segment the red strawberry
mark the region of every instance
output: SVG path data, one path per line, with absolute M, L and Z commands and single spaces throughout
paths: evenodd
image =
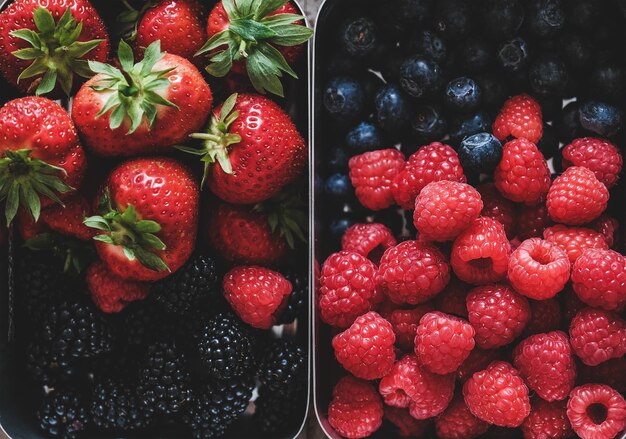
M 118 54 L 122 71 L 112 66 L 98 62 L 90 62 L 90 67 L 96 74 L 80 88 L 73 102 L 72 116 L 85 142 L 96 154 L 110 156 L 125 156 L 148 153 L 166 152 L 174 144 L 184 142 L 189 134 L 200 129 L 208 116 L 212 103 L 211 90 L 198 70 L 187 60 L 176 55 L 161 53 L 159 40 L 152 44 L 146 49 L 143 61 L 135 63 L 130 46 L 122 40 L 119 45 Z
M 84 153 L 71 118 L 63 108 L 51 100 L 37 97 L 25 97 L 8 102 L 0 110 L 0 185 L 4 190 L 0 192 L 0 200 L 6 200 L 6 217 L 9 224 L 16 215 L 19 206 L 25 206 L 36 222 L 39 217 L 41 208 L 49 206 L 56 202 L 61 203 L 59 196 L 78 187 L 82 180 L 86 165 Z
M 521 94 L 508 99 L 500 111 L 493 125 L 493 133 L 495 137 L 502 141 L 511 136 L 515 138 L 526 139 L 532 143 L 536 143 L 541 139 L 543 131 L 542 114 L 539 104 L 531 97 L 525 94 Z
M 23 92 L 41 94 L 52 92 L 55 97 L 61 97 L 61 89 L 67 96 L 71 93 L 75 79 L 79 77 L 89 78 L 92 74 L 86 60 L 106 61 L 109 51 L 109 36 L 102 20 L 95 9 L 88 0 L 15 0 L 0 15 L 0 72 L 10 84 L 17 87 Z
M 103 232 L 95 238 L 98 253 L 111 272 L 124 279 L 147 281 L 158 280 L 179 269 L 193 252 L 197 229 L 199 194 L 197 185 L 188 171 L 176 161 L 166 158 L 143 158 L 124 162 L 111 172 L 100 196 L 99 205 L 100 216 L 94 216 L 86 219 L 84 223 Z
M 90 215 L 91 207 L 86 199 L 80 194 L 73 196 L 65 201 L 65 206 L 53 205 L 41 211 L 40 222 L 48 228 L 64 235 L 72 236 L 81 240 L 90 240 L 94 234 L 94 230 L 86 226 L 83 222 L 84 218 Z
M 122 311 L 130 302 L 144 299 L 148 296 L 149 290 L 149 283 L 126 280 L 122 279 L 111 273 L 103 262 L 99 261 L 92 264 L 86 272 L 86 281 L 94 302 L 104 313 L 114 313 Z

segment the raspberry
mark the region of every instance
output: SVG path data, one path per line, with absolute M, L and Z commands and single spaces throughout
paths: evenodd
M 496 282 L 505 278 L 508 267 L 508 263 L 510 252 L 510 245 L 503 227 L 499 222 L 490 218 L 479 217 L 463 232 L 457 237 L 453 244 L 450 262 L 455 274 L 463 281 L 473 284 L 484 284 Z
M 416 241 L 405 241 L 385 251 L 380 262 L 377 280 L 383 291 L 392 302 L 400 304 L 405 303 L 413 305 L 428 301 L 442 291 L 450 280 L 450 267 L 443 253 L 434 246 Z
M 395 337 L 391 324 L 377 313 L 372 311 L 358 317 L 350 327 L 333 338 L 332 343 L 337 360 L 347 371 L 359 378 L 370 380 L 383 377 L 392 369 L 395 359 L 394 345 Z
M 493 183 L 487 183 L 479 186 L 477 189 L 481 196 L 483 204 L 483 208 L 480 215 L 484 217 L 489 217 L 500 222 L 504 226 L 507 236 L 511 237 L 514 233 L 517 213 L 516 215 L 515 203 L 503 197 L 498 191 Z
M 396 427 L 397 433 L 401 438 L 419 438 L 423 437 L 429 428 L 430 422 L 426 420 L 420 420 L 413 418 L 410 414 L 408 409 L 394 407 L 385 405 L 384 410 L 384 417 Z
M 620 311 L 626 304 L 626 257 L 612 250 L 588 249 L 574 262 L 572 273 L 572 285 L 575 292 L 581 300 L 589 306 L 596 307 L 611 311 Z
M 510 256 L 508 268 L 508 277 L 511 284 L 516 291 L 531 299 L 544 300 L 553 297 L 564 288 L 570 276 L 570 262 L 566 253 L 557 245 L 539 238 L 530 238 L 522 243 Z
M 565 170 L 563 174 L 556 178 L 549 190 L 546 204 L 551 218 L 556 222 L 571 225 L 580 225 L 596 219 L 606 209 L 609 197 L 608 189 L 595 177 L 593 172 L 586 168 L 574 166 Z
M 566 401 L 548 402 L 536 397 L 531 404 L 531 411 L 529 415 L 524 421 L 521 426 L 524 438 L 531 439 L 563 439 L 571 437 L 573 434 L 569 420 L 566 414 Z
M 433 306 L 429 304 L 424 304 L 412 309 L 397 309 L 390 312 L 388 320 L 392 325 L 396 338 L 396 346 L 407 352 L 411 352 L 414 350 L 415 338 L 418 326 L 422 317 L 426 314 L 434 310 Z
M 589 225 L 591 228 L 599 232 L 603 235 L 604 239 L 607 244 L 609 248 L 613 248 L 617 243 L 618 241 L 619 223 L 617 219 L 606 214 L 602 214 L 601 216 L 597 218 L 594 222 Z
M 562 163 L 564 169 L 573 166 L 579 166 L 584 167 L 590 170 L 595 174 L 596 178 L 608 188 L 614 186 L 618 179 L 623 165 L 623 159 L 619 150 L 614 144 L 607 140 L 593 137 L 580 138 L 575 139 L 562 150 Z
M 439 374 L 448 374 L 456 371 L 474 348 L 475 344 L 474 339 L 475 331 L 467 321 L 457 317 L 439 312 L 430 312 L 423 316 L 418 327 L 415 342 L 415 352 L 423 366 L 431 372 Z
M 475 373 L 465 383 L 463 387 L 463 396 L 469 410 L 477 417 L 491 424 L 507 427 L 519 427 L 530 411 L 529 390 L 517 371 L 511 364 L 501 361 L 494 361 L 486 369 Z
M 349 438 L 361 438 L 369 436 L 382 426 L 383 405 L 380 398 L 373 385 L 365 381 L 349 376 L 344 376 L 338 381 L 333 390 L 333 397 L 328 408 L 328 422 L 340 435 Z
M 550 172 L 543 156 L 536 145 L 525 139 L 516 139 L 505 144 L 503 148 L 503 156 L 494 173 L 495 186 L 505 198 L 517 202 L 529 204 L 537 204 L 546 198 L 550 185 Z
M 355 224 L 348 228 L 342 238 L 342 249 L 360 254 L 368 258 L 377 264 L 385 250 L 396 245 L 396 240 L 389 228 L 382 224 L 378 223 L 367 223 L 363 224 Z
M 375 308 L 380 303 L 382 296 L 377 290 L 376 279 L 376 266 L 362 255 L 347 251 L 342 251 L 333 254 L 324 262 L 319 280 L 319 306 L 322 320 L 329 325 L 341 328 L 346 328 L 359 316 Z
M 93 302 L 97 305 L 99 309 L 106 313 L 116 313 L 122 311 L 131 301 L 143 300 L 147 297 L 150 291 L 150 284 L 148 283 L 119 278 L 111 272 L 103 262 L 97 261 L 90 266 L 86 273 L 86 280 Z
M 445 410 L 453 397 L 454 387 L 454 375 L 439 375 L 429 372 L 422 366 L 415 355 L 407 355 L 395 364 L 391 372 L 380 381 L 379 390 L 386 404 L 402 408 L 409 407 L 411 416 L 417 419 L 427 419 L 438 415 Z
M 436 308 L 442 312 L 467 319 L 466 297 L 471 287 L 453 276 L 451 280 L 443 291 L 435 298 Z
M 572 264 L 581 256 L 584 250 L 589 249 L 608 249 L 608 246 L 601 233 L 591 229 L 582 227 L 570 227 L 559 224 L 554 226 L 546 228 L 543 233 L 544 239 L 557 245 L 563 249 L 567 254 L 569 259 Z
M 531 311 L 531 317 L 523 332 L 524 334 L 529 335 L 553 331 L 559 329 L 561 322 L 562 314 L 559 301 L 555 298 L 544 300 L 529 300 Z
M 543 131 L 542 113 L 540 105 L 533 98 L 526 94 L 521 94 L 510 98 L 505 102 L 498 115 L 493 125 L 493 135 L 501 141 L 510 136 L 520 139 L 526 139 L 531 142 L 536 143 L 541 139 Z
M 575 353 L 583 363 L 589 366 L 594 366 L 613 358 L 618 358 L 626 354 L 626 322 L 616 314 L 607 311 L 591 308 L 584 308 L 575 316 L 570 325 L 569 333 L 571 345 Z
M 621 357 L 608 360 L 596 366 L 587 366 L 583 364 L 578 367 L 580 383 L 598 383 L 605 384 L 613 388 L 622 394 L 626 393 L 626 376 L 624 372 L 626 369 L 626 357 Z
M 564 322 L 568 328 L 571 322 L 578 313 L 578 312 L 587 307 L 587 305 L 582 302 L 574 292 L 571 284 L 567 284 L 565 288 L 559 295 L 562 301 L 563 309 L 563 314 Z
M 429 183 L 444 180 L 461 182 L 465 183 L 466 179 L 456 151 L 448 145 L 433 141 L 430 145 L 423 146 L 409 157 L 405 168 L 395 178 L 393 182 L 393 195 L 397 204 L 404 209 L 411 210 L 415 208 L 415 200 L 420 191 Z
M 430 183 L 424 187 L 416 198 L 415 209 L 413 218 L 415 226 L 419 233 L 420 238 L 429 241 L 448 241 L 454 239 L 478 217 L 483 207 L 480 194 L 470 185 L 453 181 L 440 181 Z
M 497 350 L 487 350 L 475 348 L 459 368 L 456 373 L 456 376 L 459 381 L 463 383 L 475 373 L 487 368 L 488 365 L 494 361 L 500 359 L 500 352 Z
M 472 439 L 486 432 L 489 428 L 489 424 L 473 415 L 467 407 L 461 395 L 459 395 L 453 400 L 443 414 L 435 419 L 435 424 L 437 437 L 441 439 Z
M 598 384 L 588 384 L 576 388 L 571 392 L 567 407 L 567 416 L 575 433 L 583 439 L 608 439 L 616 437 L 626 426 L 626 402 L 623 396 L 609 386 Z
M 394 199 L 392 191 L 392 183 L 395 177 L 405 167 L 405 160 L 403 154 L 399 151 L 395 149 L 387 149 L 383 150 L 371 151 L 350 158 L 349 165 L 350 170 L 349 174 L 351 182 L 355 189 L 356 196 L 362 205 L 373 210 L 379 210 L 387 208 L 394 204 Z
M 545 203 L 541 203 L 534 206 L 525 206 L 518 211 L 516 230 L 516 235 L 520 240 L 524 240 L 535 237 L 542 237 L 545 229 L 553 224 L 553 222 L 550 217 Z
M 485 349 L 500 347 L 508 344 L 521 334 L 525 326 L 530 319 L 530 307 L 527 299 L 504 284 L 496 284 L 487 286 L 478 287 L 471 290 L 467 298 L 467 305 L 469 321 L 476 331 L 475 340 L 478 347 Z
M 566 334 L 560 330 L 547 333 L 530 336 L 519 344 L 513 352 L 514 363 L 521 375 L 526 381 L 529 387 L 536 392 L 538 396 L 547 401 L 562 400 L 566 398 L 573 387 L 576 375 L 576 369 L 573 354 Z

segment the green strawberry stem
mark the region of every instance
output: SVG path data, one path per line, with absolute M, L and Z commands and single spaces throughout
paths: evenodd
M 305 204 L 299 195 L 290 193 L 286 191 L 273 198 L 264 202 L 255 205 L 253 209 L 255 212 L 266 213 L 271 232 L 279 232 L 280 236 L 284 238 L 290 248 L 295 249 L 296 239 L 302 242 L 307 242 L 304 232 L 308 223 L 308 217 L 305 210 Z
M 5 213 L 7 225 L 11 224 L 20 206 L 30 213 L 35 222 L 38 221 L 41 209 L 41 203 L 40 196 L 44 196 L 62 205 L 64 205 L 57 194 L 74 190 L 58 176 L 67 174 L 63 168 L 51 165 L 41 160 L 30 157 L 33 150 L 27 149 L 13 151 L 7 150 L 4 157 L 0 158 L 0 201 L 6 201 Z
M 128 0 L 120 0 L 126 9 L 117 16 L 116 21 L 124 25 L 128 25 L 126 33 L 125 31 L 124 38 L 129 41 L 135 41 L 137 34 L 140 19 L 145 13 L 149 9 L 155 6 L 160 2 L 156 1 L 144 1 L 139 9 L 133 7 Z
M 286 4 L 290 0 L 236 0 L 221 0 L 229 19 L 229 25 L 227 29 L 212 36 L 195 55 L 211 52 L 210 64 L 206 67 L 208 73 L 217 77 L 224 77 L 231 69 L 234 61 L 244 61 L 248 75 L 252 84 L 258 92 L 264 94 L 268 91 L 279 96 L 285 96 L 281 79 L 285 73 L 296 79 L 296 74 L 275 46 L 296 46 L 304 43 L 312 36 L 313 31 L 305 26 L 296 23 L 305 19 L 302 15 L 284 13 L 269 15 Z
M 161 230 L 161 226 L 155 221 L 138 219 L 136 211 L 133 205 L 128 205 L 122 213 L 112 208 L 109 193 L 105 192 L 102 196 L 100 204 L 100 215 L 89 217 L 84 220 L 85 225 L 105 232 L 94 237 L 95 240 L 122 247 L 125 256 L 131 261 L 136 259 L 146 268 L 156 271 L 170 271 L 169 267 L 154 251 L 164 251 L 166 246 L 155 234 Z
M 37 31 L 25 28 L 9 32 L 11 36 L 21 39 L 29 43 L 31 47 L 17 50 L 11 53 L 19 59 L 34 61 L 18 76 L 18 81 L 39 76 L 38 80 L 33 82 L 33 86 L 37 86 L 35 92 L 37 96 L 51 92 L 58 82 L 65 93 L 70 96 L 73 85 L 74 74 L 87 78 L 91 77 L 92 73 L 88 66 L 87 61 L 81 58 L 105 40 L 78 41 L 82 31 L 82 22 L 77 22 L 72 15 L 69 6 L 56 24 L 52 14 L 45 8 L 40 6 L 32 12 Z
M 25 248 L 35 251 L 49 251 L 54 256 L 64 260 L 64 272 L 68 272 L 72 270 L 79 274 L 93 261 L 95 254 L 95 250 L 92 244 L 73 237 L 67 236 L 54 232 L 41 233 L 31 238 L 24 243 Z

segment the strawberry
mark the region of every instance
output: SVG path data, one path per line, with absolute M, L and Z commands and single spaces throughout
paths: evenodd
M 25 93 L 35 93 L 39 95 L 52 92 L 51 96 L 61 97 L 61 90 L 67 95 L 71 94 L 76 77 L 89 78 L 92 74 L 86 60 L 106 61 L 109 51 L 109 36 L 102 20 L 95 9 L 88 0 L 57 0 L 53 1 L 35 0 L 15 0 L 0 15 L 0 72 L 9 83 Z
M 307 146 L 286 112 L 274 102 L 262 96 L 251 94 L 232 94 L 222 105 L 215 109 L 207 132 L 191 134 L 192 138 L 203 140 L 203 146 L 199 149 L 192 147 L 178 147 L 183 151 L 202 156 L 205 169 L 204 178 L 212 192 L 224 201 L 236 204 L 253 204 L 269 199 L 280 192 L 282 188 L 296 179 L 304 169 L 307 159 Z M 220 166 L 211 165 L 216 161 Z
M 0 200 L 6 200 L 5 214 L 8 224 L 12 221 L 20 206 L 30 214 L 35 221 L 39 219 L 41 208 L 49 206 L 55 202 L 62 204 L 63 195 L 69 193 L 81 183 L 87 162 L 72 120 L 63 108 L 49 99 L 38 97 L 25 97 L 7 102 L 0 110 Z
M 110 272 L 105 264 L 101 261 L 97 261 L 90 266 L 86 273 L 86 282 L 94 302 L 104 313 L 114 313 L 122 311 L 130 302 L 145 299 L 148 295 L 150 287 L 148 283 L 121 279 Z
M 118 54 L 122 71 L 108 64 L 90 61 L 89 66 L 96 74 L 80 88 L 73 102 L 72 116 L 86 144 L 96 154 L 108 156 L 126 156 L 147 153 L 165 152 L 174 144 L 184 141 L 189 134 L 202 128 L 212 104 L 211 90 L 196 67 L 182 57 L 161 52 L 159 41 L 152 43 L 146 50 L 142 61 L 135 63 L 131 47 L 122 40 L 119 45 Z
M 95 237 L 98 254 L 111 272 L 122 279 L 148 281 L 158 280 L 179 269 L 193 252 L 197 230 L 199 190 L 190 173 L 176 161 L 166 158 L 143 158 L 124 162 L 112 171 L 101 193 L 99 201 L 99 215 L 85 219 L 85 225 L 102 231 Z
M 283 88 L 280 78 L 285 73 L 297 79 L 292 67 L 303 50 L 303 45 L 314 33 L 304 25 L 304 17 L 298 14 L 298 10 L 294 3 L 288 0 L 238 0 L 236 5 L 234 0 L 220 0 L 209 13 L 207 25 L 207 32 L 209 39 L 197 54 L 209 52 L 211 62 L 206 69 L 213 76 L 224 77 L 232 70 L 236 75 L 246 72 L 256 91 L 263 94 L 267 91 L 283 97 Z

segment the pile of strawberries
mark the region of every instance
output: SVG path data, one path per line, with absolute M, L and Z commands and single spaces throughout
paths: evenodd
M 350 178 L 361 205 L 377 210 L 397 205 L 412 212 L 414 232 L 405 232 L 398 243 L 390 228 L 378 222 L 355 224 L 343 234 L 342 250 L 327 257 L 319 273 L 317 303 L 322 321 L 334 328 L 332 343 L 336 360 L 348 373 L 336 382 L 328 409 L 328 422 L 340 435 L 350 438 L 368 437 L 380 428 L 385 417 L 405 437 L 421 437 L 433 428 L 440 439 L 468 439 L 482 435 L 512 434 L 497 428 L 521 428 L 525 438 L 567 438 L 575 434 L 585 439 L 614 438 L 626 427 L 626 319 L 626 256 L 611 249 L 618 246 L 618 221 L 606 213 L 610 189 L 616 184 L 624 163 L 620 151 L 610 140 L 594 137 L 578 138 L 562 149 L 564 171 L 552 180 L 549 166 L 535 144 L 542 138 L 542 109 L 530 96 L 522 94 L 506 100 L 493 125 L 493 135 L 503 143 L 499 164 L 476 188 L 469 184 L 455 149 L 437 142 L 421 147 L 406 160 L 396 148 L 366 152 L 350 159 Z

